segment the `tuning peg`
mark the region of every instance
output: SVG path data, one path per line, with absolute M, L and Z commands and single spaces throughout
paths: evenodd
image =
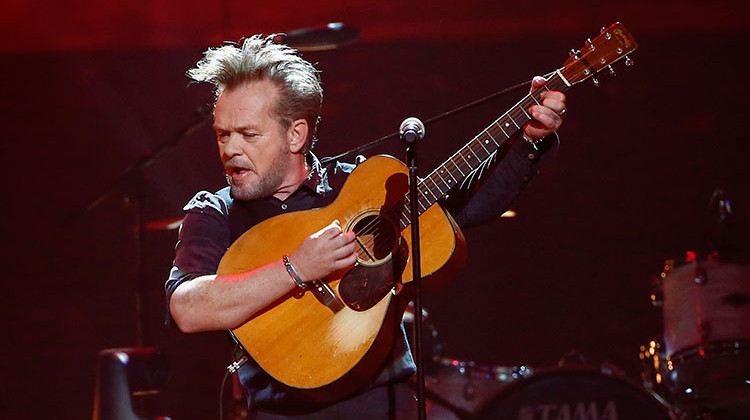
M 600 85 L 600 83 L 597 76 L 593 75 L 595 76 L 592 76 L 592 80 L 594 84 L 595 87 L 599 87 Z
M 607 29 L 606 27 L 602 26 L 600 30 L 600 33 L 604 33 Z
M 629 67 L 630 67 L 634 66 L 635 62 L 629 56 L 625 56 L 625 65 Z
M 577 59 L 580 57 L 581 53 L 581 51 L 576 49 L 572 49 L 569 51 L 569 55 L 576 58 Z
M 587 38 L 585 44 L 586 45 L 587 45 L 589 50 L 591 51 L 595 51 L 596 47 L 592 42 L 590 38 Z
M 616 76 L 616 75 L 615 71 L 611 65 L 607 66 L 609 72 L 612 77 Z

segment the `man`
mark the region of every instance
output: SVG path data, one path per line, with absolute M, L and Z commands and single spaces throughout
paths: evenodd
M 184 332 L 230 329 L 237 327 L 274 301 L 295 291 L 306 282 L 324 278 L 331 273 L 353 267 L 357 260 L 354 232 L 344 232 L 336 219 L 318 232 L 305 232 L 307 236 L 297 248 L 272 263 L 248 272 L 226 275 L 215 275 L 220 260 L 233 241 L 252 226 L 274 215 L 324 206 L 334 201 L 353 165 L 335 163 L 323 168 L 310 150 L 313 146 L 322 100 L 322 91 L 317 70 L 288 47 L 274 44 L 269 37 L 254 36 L 245 40 L 242 46 L 228 45 L 206 51 L 204 57 L 188 74 L 193 80 L 215 84 L 214 128 L 229 187 L 215 193 L 199 192 L 185 208 L 186 214 L 180 233 L 173 267 L 166 285 L 171 315 L 177 326 Z M 240 380 L 246 390 L 251 411 L 261 418 L 281 418 L 264 412 L 273 412 L 310 418 L 382 418 L 412 416 L 416 413 L 413 397 L 403 382 L 416 370 L 402 328 L 390 358 L 367 384 L 333 405 L 311 403 L 300 399 L 250 361 L 240 369 Z M 482 180 L 480 188 L 459 190 L 447 203 L 459 225 L 464 227 L 493 219 L 517 196 L 534 173 L 539 149 L 546 146 L 544 138 L 558 130 L 565 112 L 565 95 L 551 91 L 542 93 L 543 102 L 528 109 L 533 119 L 523 127 L 523 135 L 513 139 L 504 156 Z M 544 78 L 534 78 L 532 89 L 544 86 Z

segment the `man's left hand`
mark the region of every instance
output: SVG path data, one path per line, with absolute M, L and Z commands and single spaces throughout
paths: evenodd
M 564 115 L 567 111 L 566 104 L 566 97 L 564 93 L 557 91 L 546 91 L 541 93 L 542 100 L 541 105 L 535 105 L 529 108 L 529 113 L 532 118 L 529 122 L 524 125 L 523 130 L 526 137 L 530 140 L 535 141 L 549 135 L 558 130 L 562 123 Z M 548 82 L 543 77 L 537 76 L 532 79 L 531 91 L 532 92 L 544 86 Z

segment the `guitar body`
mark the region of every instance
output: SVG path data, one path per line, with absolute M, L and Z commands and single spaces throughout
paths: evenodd
M 385 156 L 375 156 L 362 163 L 351 173 L 335 201 L 324 208 L 289 213 L 270 218 L 247 231 L 232 244 L 219 265 L 218 274 L 229 274 L 249 271 L 279 260 L 282 255 L 292 252 L 308 236 L 338 219 L 345 231 L 354 230 L 363 247 L 357 265 L 348 272 L 321 281 L 318 285 L 327 285 L 334 296 L 318 296 L 310 287 L 284 297 L 270 305 L 233 331 L 236 338 L 260 366 L 275 379 L 293 388 L 321 391 L 308 393 L 315 399 L 336 398 L 366 380 L 381 366 L 392 346 L 394 331 L 399 325 L 403 307 L 392 303 L 392 288 L 399 280 L 405 284 L 404 292 L 408 294 L 411 288 L 408 284 L 412 279 L 410 226 L 403 229 L 387 209 L 398 206 L 408 190 L 408 170 L 399 160 Z M 449 214 L 436 203 L 420 215 L 422 276 L 426 284 L 452 278 L 463 265 L 466 253 L 463 235 Z

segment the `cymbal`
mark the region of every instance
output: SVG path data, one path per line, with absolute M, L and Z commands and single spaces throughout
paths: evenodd
M 315 51 L 330 50 L 353 43 L 359 38 L 360 30 L 357 28 L 348 27 L 340 22 L 335 22 L 322 26 L 299 29 L 275 36 L 273 40 L 276 43 L 282 43 L 287 45 L 300 51 Z

